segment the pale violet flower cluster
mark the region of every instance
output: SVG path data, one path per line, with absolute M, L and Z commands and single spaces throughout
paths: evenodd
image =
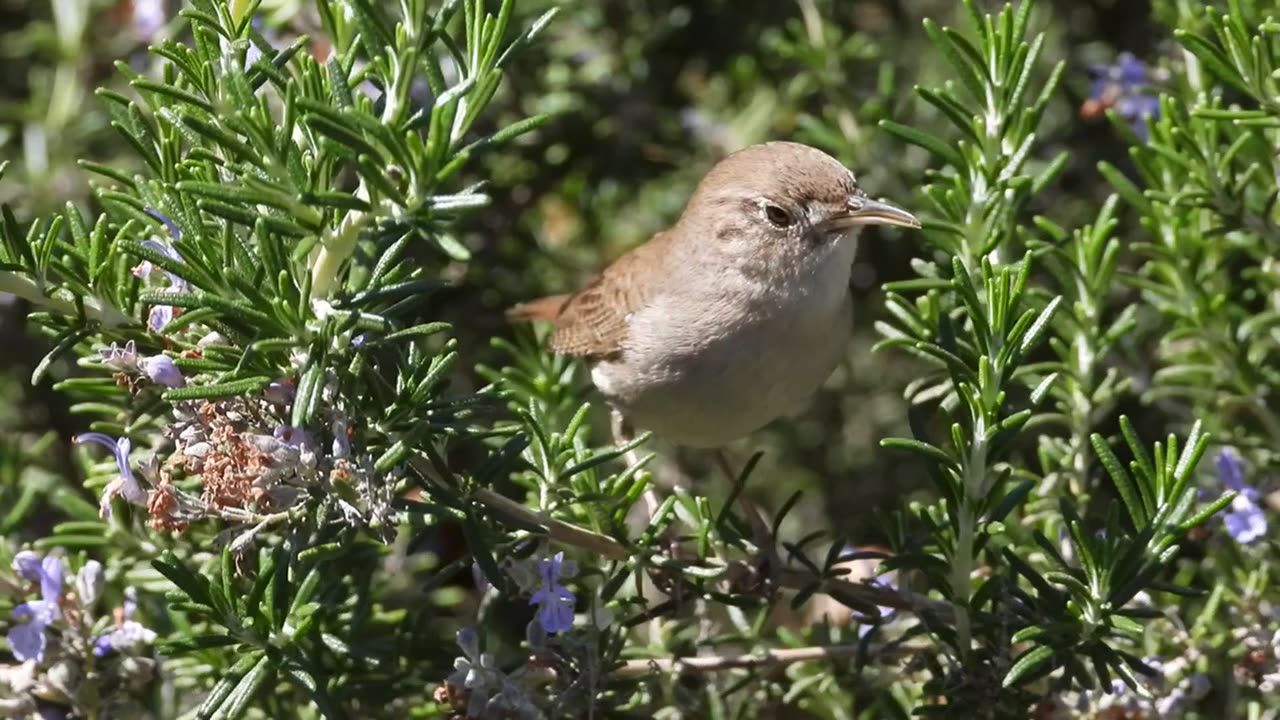
M 1114 108 L 1115 112 L 1130 125 L 1135 133 L 1145 142 L 1149 136 L 1148 119 L 1157 119 L 1160 114 L 1160 102 L 1147 66 L 1130 53 L 1121 53 L 1114 65 L 1097 65 L 1090 68 L 1093 78 L 1090 99 L 1102 108 Z
M 460 709 L 465 708 L 465 718 L 480 720 L 518 718 L 522 720 L 533 720 L 541 716 L 522 687 L 516 682 L 517 678 L 504 673 L 499 669 L 493 656 L 480 650 L 478 633 L 472 628 L 463 628 L 457 632 L 457 643 L 463 654 L 454 661 L 455 672 L 446 680 L 447 696 L 442 699 L 450 702 Z
M 178 313 L 172 305 L 154 305 L 149 312 L 147 325 L 154 332 L 160 332 Z M 149 239 L 142 242 L 144 246 L 177 261 L 182 262 L 181 256 L 171 244 Z M 171 218 L 156 210 L 148 209 L 148 214 L 164 223 L 175 241 L 181 239 L 181 232 Z M 168 282 L 167 291 L 176 293 L 185 292 L 189 289 L 187 282 L 173 273 L 165 272 Z M 144 261 L 133 269 L 133 275 L 149 282 L 155 268 L 151 261 Z
M 1218 453 L 1216 461 L 1219 478 L 1226 489 L 1236 493 L 1223 518 L 1225 528 L 1234 541 L 1242 545 L 1250 545 L 1265 537 L 1268 527 L 1267 519 L 1260 504 L 1260 493 L 1256 488 L 1246 485 L 1244 481 L 1244 466 L 1242 460 L 1234 450 L 1227 448 Z
M 171 388 L 177 388 L 184 387 L 186 383 L 185 378 L 174 362 L 169 356 L 161 354 L 145 358 L 143 362 L 143 371 L 153 382 Z
M 467 716 L 472 717 L 479 717 L 484 711 L 491 693 L 500 688 L 504 676 L 492 655 L 480 651 L 478 634 L 473 628 L 463 628 L 457 632 L 456 641 L 463 654 L 454 660 L 455 671 L 447 681 L 452 687 L 464 689 L 467 697 Z
M 560 583 L 561 576 L 570 577 L 576 574 L 576 564 L 571 560 L 564 560 L 563 551 L 550 558 L 543 558 L 538 561 L 541 586 L 532 596 L 529 601 L 531 605 L 538 605 L 537 618 L 543 629 L 549 634 L 568 632 L 573 626 L 576 596 Z
M 438 701 L 452 705 L 464 717 L 471 719 L 537 718 L 542 716 L 532 701 L 523 680 L 530 671 L 541 677 L 533 664 L 527 663 L 509 673 L 503 671 L 493 656 L 480 650 L 480 637 L 474 629 L 464 628 L 457 633 L 457 643 L 463 654 L 454 661 L 454 670 L 437 694 Z M 500 565 L 522 593 L 530 594 L 529 604 L 536 607 L 535 615 L 525 628 L 529 651 L 536 656 L 547 650 L 550 636 L 569 632 L 574 629 L 576 595 L 563 585 L 563 580 L 577 575 L 576 563 L 559 552 L 553 555 L 527 559 L 505 558 Z M 588 613 L 588 623 L 598 629 L 608 628 L 613 623 L 613 615 L 606 607 L 593 607 Z M 472 572 L 477 587 L 483 594 L 493 588 L 477 563 L 472 563 Z
M 1085 691 L 1068 691 L 1056 694 L 1039 707 L 1035 717 L 1045 720 L 1073 720 L 1091 718 L 1157 718 L 1172 720 L 1181 717 L 1212 691 L 1212 681 L 1205 674 L 1191 671 L 1186 658 L 1180 657 L 1168 662 L 1148 656 L 1142 662 L 1155 672 L 1153 676 L 1139 675 L 1144 687 L 1140 690 L 1129 688 L 1123 680 L 1113 679 L 1109 685 L 1097 690 Z
M 11 651 L 19 661 L 33 660 L 38 663 L 44 662 L 48 645 L 47 627 L 62 618 L 61 602 L 63 593 L 64 569 L 61 559 L 56 557 L 41 557 L 29 550 L 17 554 L 12 565 L 19 577 L 40 586 L 40 599 L 24 602 L 16 606 L 10 614 L 15 623 L 10 629 L 7 636 Z
M 133 619 L 137 607 L 136 592 L 131 588 L 126 590 L 125 599 L 120 612 L 119 622 L 114 628 L 98 637 L 94 644 L 94 656 L 102 657 L 114 652 L 131 652 L 154 643 L 157 636 L 155 632 Z
M 99 511 L 102 518 L 106 519 L 111 516 L 111 502 L 116 497 L 122 497 L 132 505 L 145 506 L 148 500 L 148 494 L 137 479 L 130 466 L 131 441 L 127 437 L 113 438 L 103 433 L 90 432 L 77 435 L 73 441 L 78 444 L 91 443 L 100 445 L 111 451 L 118 469 L 118 476 L 108 483 L 102 494 Z
M 1276 630 L 1276 620 L 1280 618 L 1280 609 L 1263 606 L 1258 612 L 1231 607 L 1228 611 L 1235 626 L 1231 629 L 1229 639 L 1231 646 L 1240 652 L 1240 659 L 1232 669 L 1235 681 L 1244 686 L 1255 686 L 1259 692 L 1265 696 L 1274 697 L 1280 694 L 1280 630 Z
M 577 596 L 563 585 L 563 580 L 577 576 L 577 564 L 571 559 L 566 559 L 562 551 L 553 555 L 525 560 L 506 558 L 501 563 L 503 571 L 514 581 L 520 593 L 529 595 L 529 604 L 537 607 L 534 618 L 530 625 L 530 632 L 536 632 L 540 637 L 567 632 L 573 629 Z M 478 588 L 484 590 L 489 587 L 488 581 L 478 567 L 473 564 L 473 572 Z
M 154 383 L 171 388 L 178 388 L 186 386 L 186 379 L 176 365 L 171 357 L 163 354 L 148 356 L 139 355 L 134 341 L 129 341 L 122 348 L 116 343 L 98 350 L 99 358 L 104 366 L 132 375 L 144 375 Z
M 142 692 L 155 670 L 156 662 L 149 654 L 158 634 L 133 618 L 136 600 L 133 590 L 128 588 L 123 608 L 117 608 L 115 619 L 97 610 L 105 585 L 104 567 L 96 560 L 86 560 L 73 575 L 63 557 L 26 550 L 17 553 L 12 562 L 22 600 L 12 610 L 6 638 L 11 656 L 20 664 L 0 667 L 0 717 L 103 717 L 101 710 L 122 700 L 120 693 Z
M 132 25 L 139 38 L 148 41 L 155 40 L 167 24 L 168 20 L 163 0 L 134 0 L 131 4 L 131 15 Z

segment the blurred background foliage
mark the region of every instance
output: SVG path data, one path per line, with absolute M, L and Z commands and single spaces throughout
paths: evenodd
M 458 287 L 433 299 L 442 315 L 466 330 L 458 338 L 474 357 L 484 357 L 491 336 L 512 333 L 500 311 L 519 299 L 574 289 L 613 258 L 675 221 L 692 187 L 717 158 L 748 143 L 787 138 L 822 147 L 855 170 L 864 188 L 909 208 L 918 206 L 928 154 L 893 139 L 876 125 L 882 119 L 934 130 L 945 124 L 910 88 L 940 84 L 950 76 L 944 57 L 930 49 L 920 20 L 962 25 L 960 4 L 946 0 L 627 0 L 524 0 L 516 5 L 516 25 L 528 23 L 554 4 L 565 10 L 513 68 L 483 121 L 497 127 L 537 113 L 556 113 L 551 123 L 472 168 L 491 181 L 492 208 L 473 216 L 461 237 L 474 257 L 453 269 Z M 139 162 L 112 130 L 95 88 L 128 89 L 113 65 L 120 58 L 140 69 L 155 61 L 144 48 L 173 24 L 179 3 L 156 0 L 0 0 L 0 98 L 0 157 L 13 163 L 0 182 L 0 201 L 11 203 L 18 218 L 44 215 L 71 201 L 89 211 L 91 174 L 76 163 L 82 158 L 129 169 Z M 734 449 L 743 460 L 753 448 L 767 451 L 752 488 L 765 507 L 776 507 L 798 489 L 807 493 L 788 521 L 801 528 L 832 527 L 859 541 L 875 542 L 881 537 L 876 517 L 926 485 L 918 459 L 879 448 L 879 438 L 908 434 L 902 388 L 921 373 L 921 365 L 897 353 L 872 353 L 874 322 L 884 318 L 880 284 L 913 276 L 908 261 L 921 253 L 918 237 L 871 232 L 864 239 L 852 278 L 858 295 L 857 330 L 846 361 L 801 419 L 778 422 Z M 1126 143 L 1106 120 L 1077 112 L 1090 94 L 1089 67 L 1128 52 L 1157 65 L 1173 43 L 1146 0 L 1056 0 L 1041 3 L 1033 23 L 1048 37 L 1041 64 L 1068 62 L 1063 87 L 1042 123 L 1038 142 L 1043 158 L 1070 149 L 1069 164 L 1057 184 L 1033 199 L 1031 209 L 1068 228 L 1086 224 L 1111 189 L 1094 168 L 1102 160 L 1127 168 Z M 0 365 L 3 369 L 0 427 L 34 438 L 53 430 L 62 441 L 44 445 L 42 466 L 70 473 L 69 438 L 83 428 L 49 387 L 72 370 L 65 366 L 30 388 L 31 371 L 49 349 L 44 339 L 27 332 L 22 301 L 0 308 Z M 299 34 L 318 35 L 310 2 L 266 0 L 259 13 L 269 34 L 286 41 Z M 658 477 L 683 478 L 702 492 L 722 492 L 702 454 L 667 452 Z M 1130 376 L 1148 376 L 1156 370 L 1137 335 L 1119 361 Z M 1186 409 L 1156 406 L 1129 412 L 1157 435 Z

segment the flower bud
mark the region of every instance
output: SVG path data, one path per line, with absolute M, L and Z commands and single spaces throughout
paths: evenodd
M 88 560 L 78 572 L 74 582 L 76 593 L 82 608 L 90 608 L 96 603 L 101 594 L 104 584 L 104 575 L 103 566 L 97 560 Z
M 172 388 L 180 388 L 186 386 L 186 380 L 171 358 L 165 355 L 156 355 L 145 358 L 142 363 L 145 373 L 154 382 Z

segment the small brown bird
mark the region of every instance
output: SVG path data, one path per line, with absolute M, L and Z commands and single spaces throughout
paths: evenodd
M 853 301 L 849 284 L 858 231 L 865 225 L 921 226 L 912 214 L 866 197 L 850 171 L 824 152 L 795 142 L 773 142 L 748 147 L 724 158 L 700 182 L 676 225 L 617 259 L 581 291 L 519 304 L 507 313 L 514 319 L 552 321 L 556 325 L 548 344 L 557 353 L 585 358 L 590 364 L 592 381 L 615 410 L 615 434 L 620 442 L 631 438 L 634 430 L 646 430 L 682 446 L 716 448 L 752 432 L 780 416 L 798 413 L 838 364 L 850 338 Z

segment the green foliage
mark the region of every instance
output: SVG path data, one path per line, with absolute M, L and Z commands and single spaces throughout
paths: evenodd
M 957 717 L 1264 717 L 1280 684 L 1268 480 L 1277 463 L 1280 196 L 1277 14 L 1271 2 L 1158 0 L 1150 19 L 1137 4 L 1025 1 L 1010 5 L 816 1 L 554 3 L 549 0 L 195 0 L 145 30 L 137 8 L 118 34 L 87 32 L 120 20 L 101 3 L 22 7 L 30 41 L 7 35 L 28 87 L 3 87 L 21 109 L 1 134 L 0 289 L 19 303 L 0 305 L 6 404 L 0 408 L 0 715 L 113 718 L 582 717 Z M 859 308 L 850 356 L 808 413 L 752 437 L 731 479 L 649 437 L 611 447 L 581 363 L 545 352 L 542 332 L 508 329 L 498 310 L 516 300 L 566 289 L 673 219 L 710 160 L 749 142 L 788 137 L 820 146 L 856 169 L 861 186 L 920 215 L 923 233 L 864 236 L 853 288 Z M 1125 21 L 1172 43 L 1149 63 L 1123 58 Z

